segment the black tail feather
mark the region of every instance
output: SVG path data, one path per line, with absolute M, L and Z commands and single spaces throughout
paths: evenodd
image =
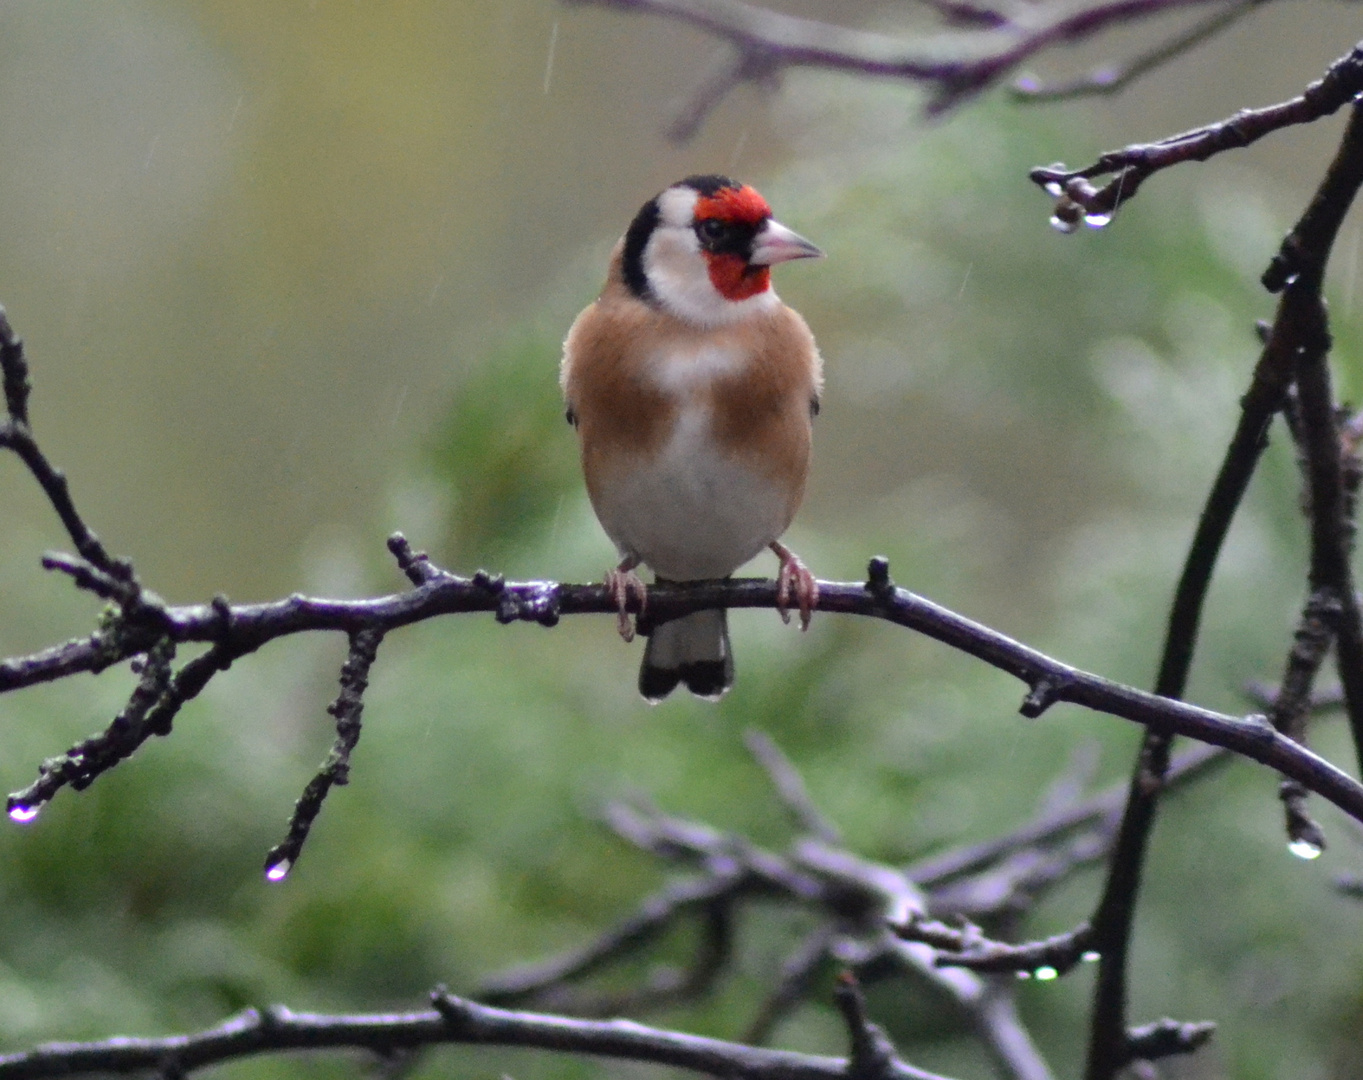
M 657 703 L 669 695 L 679 684 L 684 684 L 695 696 L 716 701 L 727 692 L 734 680 L 734 667 L 727 625 L 727 612 L 719 610 L 698 612 L 651 628 L 640 671 L 639 691 L 648 702 Z

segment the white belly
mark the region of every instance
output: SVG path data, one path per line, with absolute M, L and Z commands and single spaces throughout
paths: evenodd
M 680 412 L 671 436 L 651 459 L 635 462 L 603 488 L 596 510 L 601 522 L 623 556 L 637 556 L 661 577 L 679 581 L 725 577 L 759 553 L 789 525 L 790 508 L 786 493 L 775 483 L 716 447 L 708 408 L 693 402 Z

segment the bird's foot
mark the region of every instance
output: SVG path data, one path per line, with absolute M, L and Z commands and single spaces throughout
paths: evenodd
M 774 542 L 769 546 L 781 561 L 777 587 L 777 609 L 786 624 L 790 621 L 789 608 L 793 592 L 800 614 L 801 630 L 808 631 L 813 609 L 817 606 L 819 593 L 817 581 L 798 556 L 780 543 Z
M 647 596 L 645 584 L 634 571 L 634 567 L 638 565 L 638 559 L 625 559 L 619 566 L 608 571 L 603 579 L 605 587 L 618 609 L 617 630 L 626 643 L 633 641 L 635 630 L 630 620 L 627 608 L 631 596 L 637 597 L 639 606 L 639 616 L 643 615 L 646 609 Z

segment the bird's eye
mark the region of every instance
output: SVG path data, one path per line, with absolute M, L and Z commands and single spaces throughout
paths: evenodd
M 697 225 L 697 230 L 702 240 L 707 242 L 716 243 L 724 239 L 730 231 L 729 226 L 723 221 L 711 218 L 700 221 Z

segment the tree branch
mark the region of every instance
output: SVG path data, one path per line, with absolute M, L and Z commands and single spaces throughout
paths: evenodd
M 542 581 L 511 583 L 481 573 L 469 579 L 443 574 L 409 591 L 371 599 L 339 600 L 294 596 L 264 604 L 167 606 L 161 635 L 135 628 L 73 641 L 27 656 L 0 661 L 0 693 L 103 668 L 146 650 L 163 636 L 174 642 L 229 642 L 232 653 L 241 656 L 283 636 L 320 631 L 351 633 L 368 628 L 385 634 L 430 618 L 452 614 L 493 613 L 499 622 L 529 621 L 552 627 L 562 616 L 615 613 L 617 604 L 602 585 L 571 585 Z M 855 583 L 820 582 L 820 610 L 874 618 L 917 631 L 1014 676 L 1032 688 L 1021 705 L 1022 714 L 1034 718 L 1056 703 L 1066 702 L 1232 750 L 1291 777 L 1363 821 L 1363 787 L 1336 767 L 1274 731 L 1262 716 L 1234 717 L 1151 694 L 1072 667 L 902 588 L 874 589 Z M 649 614 L 663 620 L 710 608 L 776 608 L 776 583 L 769 580 L 735 580 L 649 587 Z
M 728 42 L 735 54 L 704 80 L 668 132 L 675 140 L 687 141 L 730 90 L 746 82 L 770 80 L 786 68 L 807 67 L 921 83 L 932 89 L 925 111 L 936 116 L 997 83 L 1025 61 L 1050 48 L 1087 39 L 1112 27 L 1214 0 L 1093 0 L 1079 8 L 1058 2 L 1032 4 L 935 2 L 949 22 L 973 26 L 970 32 L 945 32 L 924 40 L 911 41 L 788 15 L 734 0 L 570 0 L 576 3 L 659 16 L 696 27 Z M 1221 25 L 1204 30 L 1197 40 L 1207 37 Z
M 1016 100 L 1027 103 L 1040 103 L 1072 99 L 1078 97 L 1115 94 L 1140 78 L 1196 47 L 1235 23 L 1267 0 L 1236 0 L 1229 6 L 1155 47 L 1119 65 L 1107 64 L 1077 78 L 1045 84 L 1031 77 L 1020 77 L 1010 89 L 1011 96 Z
M 336 720 L 336 739 L 331 752 L 296 804 L 285 839 L 267 854 L 264 866 L 267 881 L 280 881 L 286 877 L 297 860 L 315 819 L 331 787 L 348 784 L 351 754 L 360 737 L 364 693 L 368 685 L 368 675 L 383 636 L 382 631 L 366 627 L 351 634 L 347 659 L 341 670 L 339 695 L 327 710 Z
M 125 1074 L 153 1071 L 186 1073 L 217 1063 L 263 1054 L 303 1049 L 361 1049 L 380 1054 L 426 1046 L 462 1044 L 531 1048 L 660 1064 L 715 1076 L 759 1080 L 847 1080 L 848 1060 L 755 1047 L 650 1027 L 627 1020 L 593 1021 L 505 1010 L 472 1002 L 437 989 L 432 996 L 433 1010 L 408 1013 L 351 1015 L 296 1013 L 281 1007 L 245 1012 L 217 1026 L 195 1034 L 143 1039 L 120 1037 L 99 1042 L 46 1044 L 26 1052 L 0 1057 L 0 1080 L 32 1080 L 98 1073 Z M 884 1073 L 888 1080 L 944 1080 L 893 1058 Z
M 1264 277 L 1270 290 L 1280 280 L 1284 291 L 1250 387 L 1242 401 L 1241 420 L 1206 505 L 1176 593 L 1155 690 L 1165 697 L 1180 697 L 1185 689 L 1203 601 L 1222 542 L 1266 443 L 1271 417 L 1285 406 L 1290 385 L 1313 363 L 1323 368 L 1329 341 L 1319 289 L 1336 233 L 1363 177 L 1359 141 L 1363 136 L 1363 107 L 1355 105 L 1339 150 L 1315 196 Z M 1096 986 L 1086 1080 L 1108 1080 L 1131 1059 L 1126 1018 L 1126 960 L 1145 855 L 1167 766 L 1173 729 L 1149 726 L 1133 773 L 1127 805 L 1110 861 L 1108 879 L 1093 922 L 1096 944 L 1102 959 Z M 1332 544 L 1346 543 L 1351 534 L 1339 518 L 1344 506 L 1340 466 L 1341 441 L 1331 419 L 1332 446 L 1319 452 L 1334 462 L 1333 490 L 1323 494 L 1331 508 Z M 1310 833 L 1297 788 L 1291 788 L 1286 801 L 1290 828 L 1296 826 L 1301 841 L 1318 840 L 1318 831 Z M 1325 84 L 1337 86 L 1347 65 L 1342 61 L 1303 97 L 1323 98 Z M 1346 57 L 1355 78 L 1363 77 L 1362 46 Z M 1313 536 L 1323 512 L 1313 509 Z M 1339 567 L 1331 562 L 1332 584 L 1338 582 Z M 1351 591 L 1348 603 L 1357 611 Z
M 1062 163 L 1032 169 L 1029 178 L 1056 199 L 1053 223 L 1063 231 L 1071 231 L 1083 219 L 1096 226 L 1105 225 L 1120 206 L 1134 197 L 1145 180 L 1161 170 L 1190 161 L 1204 161 L 1225 151 L 1249 146 L 1264 136 L 1288 126 L 1312 122 L 1331 114 L 1352 101 L 1363 89 L 1363 42 L 1332 64 L 1323 77 L 1307 87 L 1301 95 L 1286 102 L 1259 109 L 1246 109 L 1225 120 L 1147 144 L 1137 144 L 1101 155 L 1094 164 L 1073 171 Z M 1090 182 L 1093 178 L 1112 174 L 1112 179 L 1099 189 Z

